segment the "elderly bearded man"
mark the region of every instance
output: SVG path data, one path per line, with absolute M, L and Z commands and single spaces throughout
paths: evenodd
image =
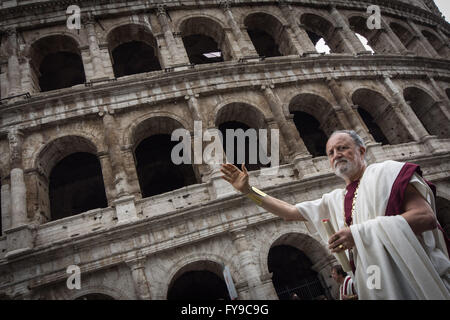
M 326 150 L 330 164 L 336 175 L 345 181 L 347 189 L 337 189 L 314 201 L 308 201 L 292 205 L 272 197 L 249 185 L 248 172 L 243 164 L 241 170 L 231 164 L 223 164 L 221 170 L 224 174 L 223 178 L 234 187 L 268 211 L 281 217 L 286 220 L 308 221 L 314 224 L 322 239 L 329 244 L 329 249 L 334 253 L 345 251 L 353 261 L 356 290 L 360 299 L 450 299 L 450 262 L 445 238 L 436 219 L 435 202 L 432 190 L 421 176 L 420 168 L 414 164 L 389 161 L 368 166 L 365 161 L 366 148 L 361 138 L 353 131 L 335 131 L 327 141 Z M 335 230 L 340 230 L 329 238 L 322 224 L 322 219 L 329 219 Z M 379 285 L 372 286 L 373 271 L 369 272 L 375 266 L 379 271 Z

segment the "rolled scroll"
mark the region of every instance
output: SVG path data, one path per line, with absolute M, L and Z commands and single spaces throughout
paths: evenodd
M 349 272 L 353 270 L 352 269 L 348 258 L 345 252 L 346 251 L 342 251 L 338 253 L 333 253 L 345 272 Z M 329 238 L 336 233 L 332 225 L 328 219 L 323 219 L 322 222 L 325 229 L 327 233 Z

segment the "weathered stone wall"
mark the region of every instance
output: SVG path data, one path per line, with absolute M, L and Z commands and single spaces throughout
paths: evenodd
M 251 171 L 250 182 L 267 193 L 291 203 L 320 198 L 323 193 L 344 185 L 332 175 L 326 157 L 312 157 L 294 124 L 292 111 L 306 112 L 319 121 L 321 130 L 328 136 L 335 129 L 355 129 L 367 142 L 369 163 L 392 159 L 419 163 L 427 179 L 436 183 L 441 201 L 450 201 L 450 134 L 448 130 L 450 118 L 450 53 L 449 44 L 450 26 L 420 1 L 363 1 L 333 4 L 333 1 L 262 1 L 255 3 L 210 0 L 201 3 L 185 1 L 183 8 L 169 3 L 163 8 L 150 1 L 127 2 L 127 6 L 98 2 L 95 8 L 83 8 L 82 30 L 67 30 L 64 4 L 53 0 L 53 12 L 30 1 L 4 1 L 0 10 L 1 49 L 0 70 L 0 159 L 2 234 L 0 238 L 0 292 L 17 299 L 73 299 L 89 293 L 105 294 L 116 299 L 165 299 L 172 282 L 186 270 L 208 270 L 220 275 L 220 265 L 228 265 L 241 299 L 278 299 L 266 264 L 270 247 L 283 244 L 298 248 L 308 256 L 317 272 L 336 295 L 336 285 L 329 277 L 331 265 L 336 262 L 312 225 L 302 222 L 284 222 L 238 194 L 221 177 L 217 167 L 205 164 L 193 165 L 197 183 L 164 194 L 142 198 L 136 167 L 134 150 L 143 139 L 156 134 L 170 134 L 175 128 L 185 128 L 194 136 L 194 120 L 202 120 L 203 132 L 213 129 L 227 121 L 240 121 L 253 128 L 280 129 L 280 167 L 278 175 L 266 176 Z M 52 169 L 65 157 L 76 152 L 93 153 L 100 161 L 108 207 L 89 211 L 52 222 L 49 195 L 49 180 Z M 45 92 L 39 90 L 39 62 L 45 52 L 65 48 L 63 39 L 74 41 L 83 64 L 87 84 Z M 163 69 L 115 78 L 111 50 L 132 37 L 152 45 Z M 216 40 L 224 54 L 224 62 L 198 65 L 191 65 L 181 37 L 202 32 Z M 267 26 L 267 33 L 274 35 L 282 57 L 259 58 L 246 28 Z M 382 30 L 368 31 L 361 22 L 367 19 L 366 7 L 371 4 L 382 4 Z M 375 140 L 357 111 L 359 106 L 370 114 L 390 143 L 382 145 Z M 74 264 L 80 266 L 82 273 L 82 290 L 68 290 L 66 267 Z M 328 40 L 332 53 L 327 55 L 317 53 L 306 31 L 312 31 Z M 375 54 L 368 53 L 353 32 L 367 36 Z

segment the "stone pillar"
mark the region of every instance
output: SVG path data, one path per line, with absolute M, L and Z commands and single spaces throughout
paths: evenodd
M 280 1 L 280 10 L 282 11 L 283 15 L 289 23 L 292 30 L 300 45 L 300 50 L 299 54 L 302 55 L 313 54 L 317 53 L 314 45 L 309 37 L 307 33 L 304 29 L 299 27 L 296 18 L 293 14 L 293 9 L 290 5 L 283 1 Z
M 27 208 L 26 189 L 24 178 L 24 172 L 22 162 L 22 152 L 23 134 L 20 130 L 16 130 L 9 131 L 8 135 L 10 154 L 10 164 L 11 170 L 10 174 L 11 184 L 11 224 L 13 228 L 28 223 L 26 208 Z
M 163 5 L 158 5 L 157 9 L 157 13 L 158 21 L 163 32 L 165 41 L 168 47 L 169 52 L 171 57 L 171 65 L 184 64 L 189 64 L 189 61 L 186 55 L 181 54 L 178 49 L 177 44 L 172 31 L 169 24 L 166 11 Z
M 239 257 L 240 269 L 242 271 L 247 282 L 250 296 L 250 299 L 255 300 L 265 300 L 266 298 L 265 292 L 263 289 L 262 284 L 257 266 L 257 263 L 253 259 L 246 236 L 246 227 L 239 229 L 231 231 L 232 240 L 237 252 Z
M 271 109 L 274 118 L 286 143 L 290 148 L 290 153 L 292 156 L 294 158 L 301 155 L 305 156 L 309 156 L 309 153 L 301 138 L 294 135 L 297 131 L 294 124 L 291 122 L 286 121 L 281 107 L 282 103 L 278 96 L 273 92 L 274 85 L 263 85 L 261 88 L 268 103 Z
M 329 77 L 326 81 L 333 96 L 338 103 L 346 117 L 348 122 L 351 126 L 351 128 L 357 132 L 366 143 L 370 142 L 374 142 L 372 138 L 364 127 L 363 122 L 360 117 L 358 113 L 352 106 L 348 101 L 344 95 L 340 86 L 335 78 Z
M 105 110 L 104 112 L 100 112 L 100 114 L 103 118 L 103 123 L 105 135 L 105 141 L 108 148 L 109 157 L 111 164 L 114 187 L 116 192 L 115 200 L 113 202 L 117 212 L 118 223 L 128 222 L 128 221 L 137 219 L 137 214 L 133 196 L 131 195 L 126 173 L 121 156 L 119 141 L 116 135 L 117 125 L 111 111 Z
M 8 90 L 8 96 L 15 96 L 21 94 L 21 79 L 19 62 L 18 51 L 19 50 L 18 45 L 17 33 L 16 29 L 11 28 L 6 30 L 6 36 L 7 38 L 5 47 L 8 58 L 7 70 Z
M 103 65 L 103 63 L 95 29 L 95 19 L 92 14 L 88 13 L 88 17 L 85 21 L 85 25 L 88 38 L 89 46 L 89 50 L 94 74 L 93 79 L 99 79 L 105 77 L 105 71 Z
M 407 22 L 415 32 L 420 44 L 423 48 L 429 55 L 430 57 L 435 58 L 440 58 L 439 54 L 434 48 L 418 27 L 414 22 L 408 19 Z
M 353 54 L 360 53 L 368 53 L 371 51 L 367 51 L 361 42 L 357 37 L 355 33 L 349 27 L 346 20 L 334 5 L 331 8 L 331 14 L 333 18 L 334 18 L 338 28 L 342 28 L 341 29 L 340 33 L 343 40 L 347 45 L 347 47 L 351 48 Z
M 150 289 L 150 285 L 147 279 L 145 272 L 145 258 L 138 258 L 138 259 L 126 261 L 127 266 L 130 268 L 133 280 L 136 295 L 139 300 L 150 300 L 151 298 Z
M 425 137 L 430 135 L 424 127 L 420 120 L 419 120 L 409 104 L 407 104 L 402 94 L 387 74 L 384 78 L 384 84 L 393 98 L 399 110 L 398 115 L 400 119 L 407 129 L 415 141 L 419 141 Z
M 134 195 L 138 199 L 142 198 L 136 166 L 134 158 L 133 146 L 129 145 L 121 148 L 124 167 L 127 177 L 128 183 L 130 187 L 130 194 Z

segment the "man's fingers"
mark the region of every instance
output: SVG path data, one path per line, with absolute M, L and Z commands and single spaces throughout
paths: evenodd
M 241 167 L 243 172 L 246 174 L 248 174 L 248 172 L 245 166 L 245 163 L 242 163 Z
M 226 176 L 221 176 L 221 178 L 222 178 L 228 182 L 230 182 L 231 184 L 231 179 Z

